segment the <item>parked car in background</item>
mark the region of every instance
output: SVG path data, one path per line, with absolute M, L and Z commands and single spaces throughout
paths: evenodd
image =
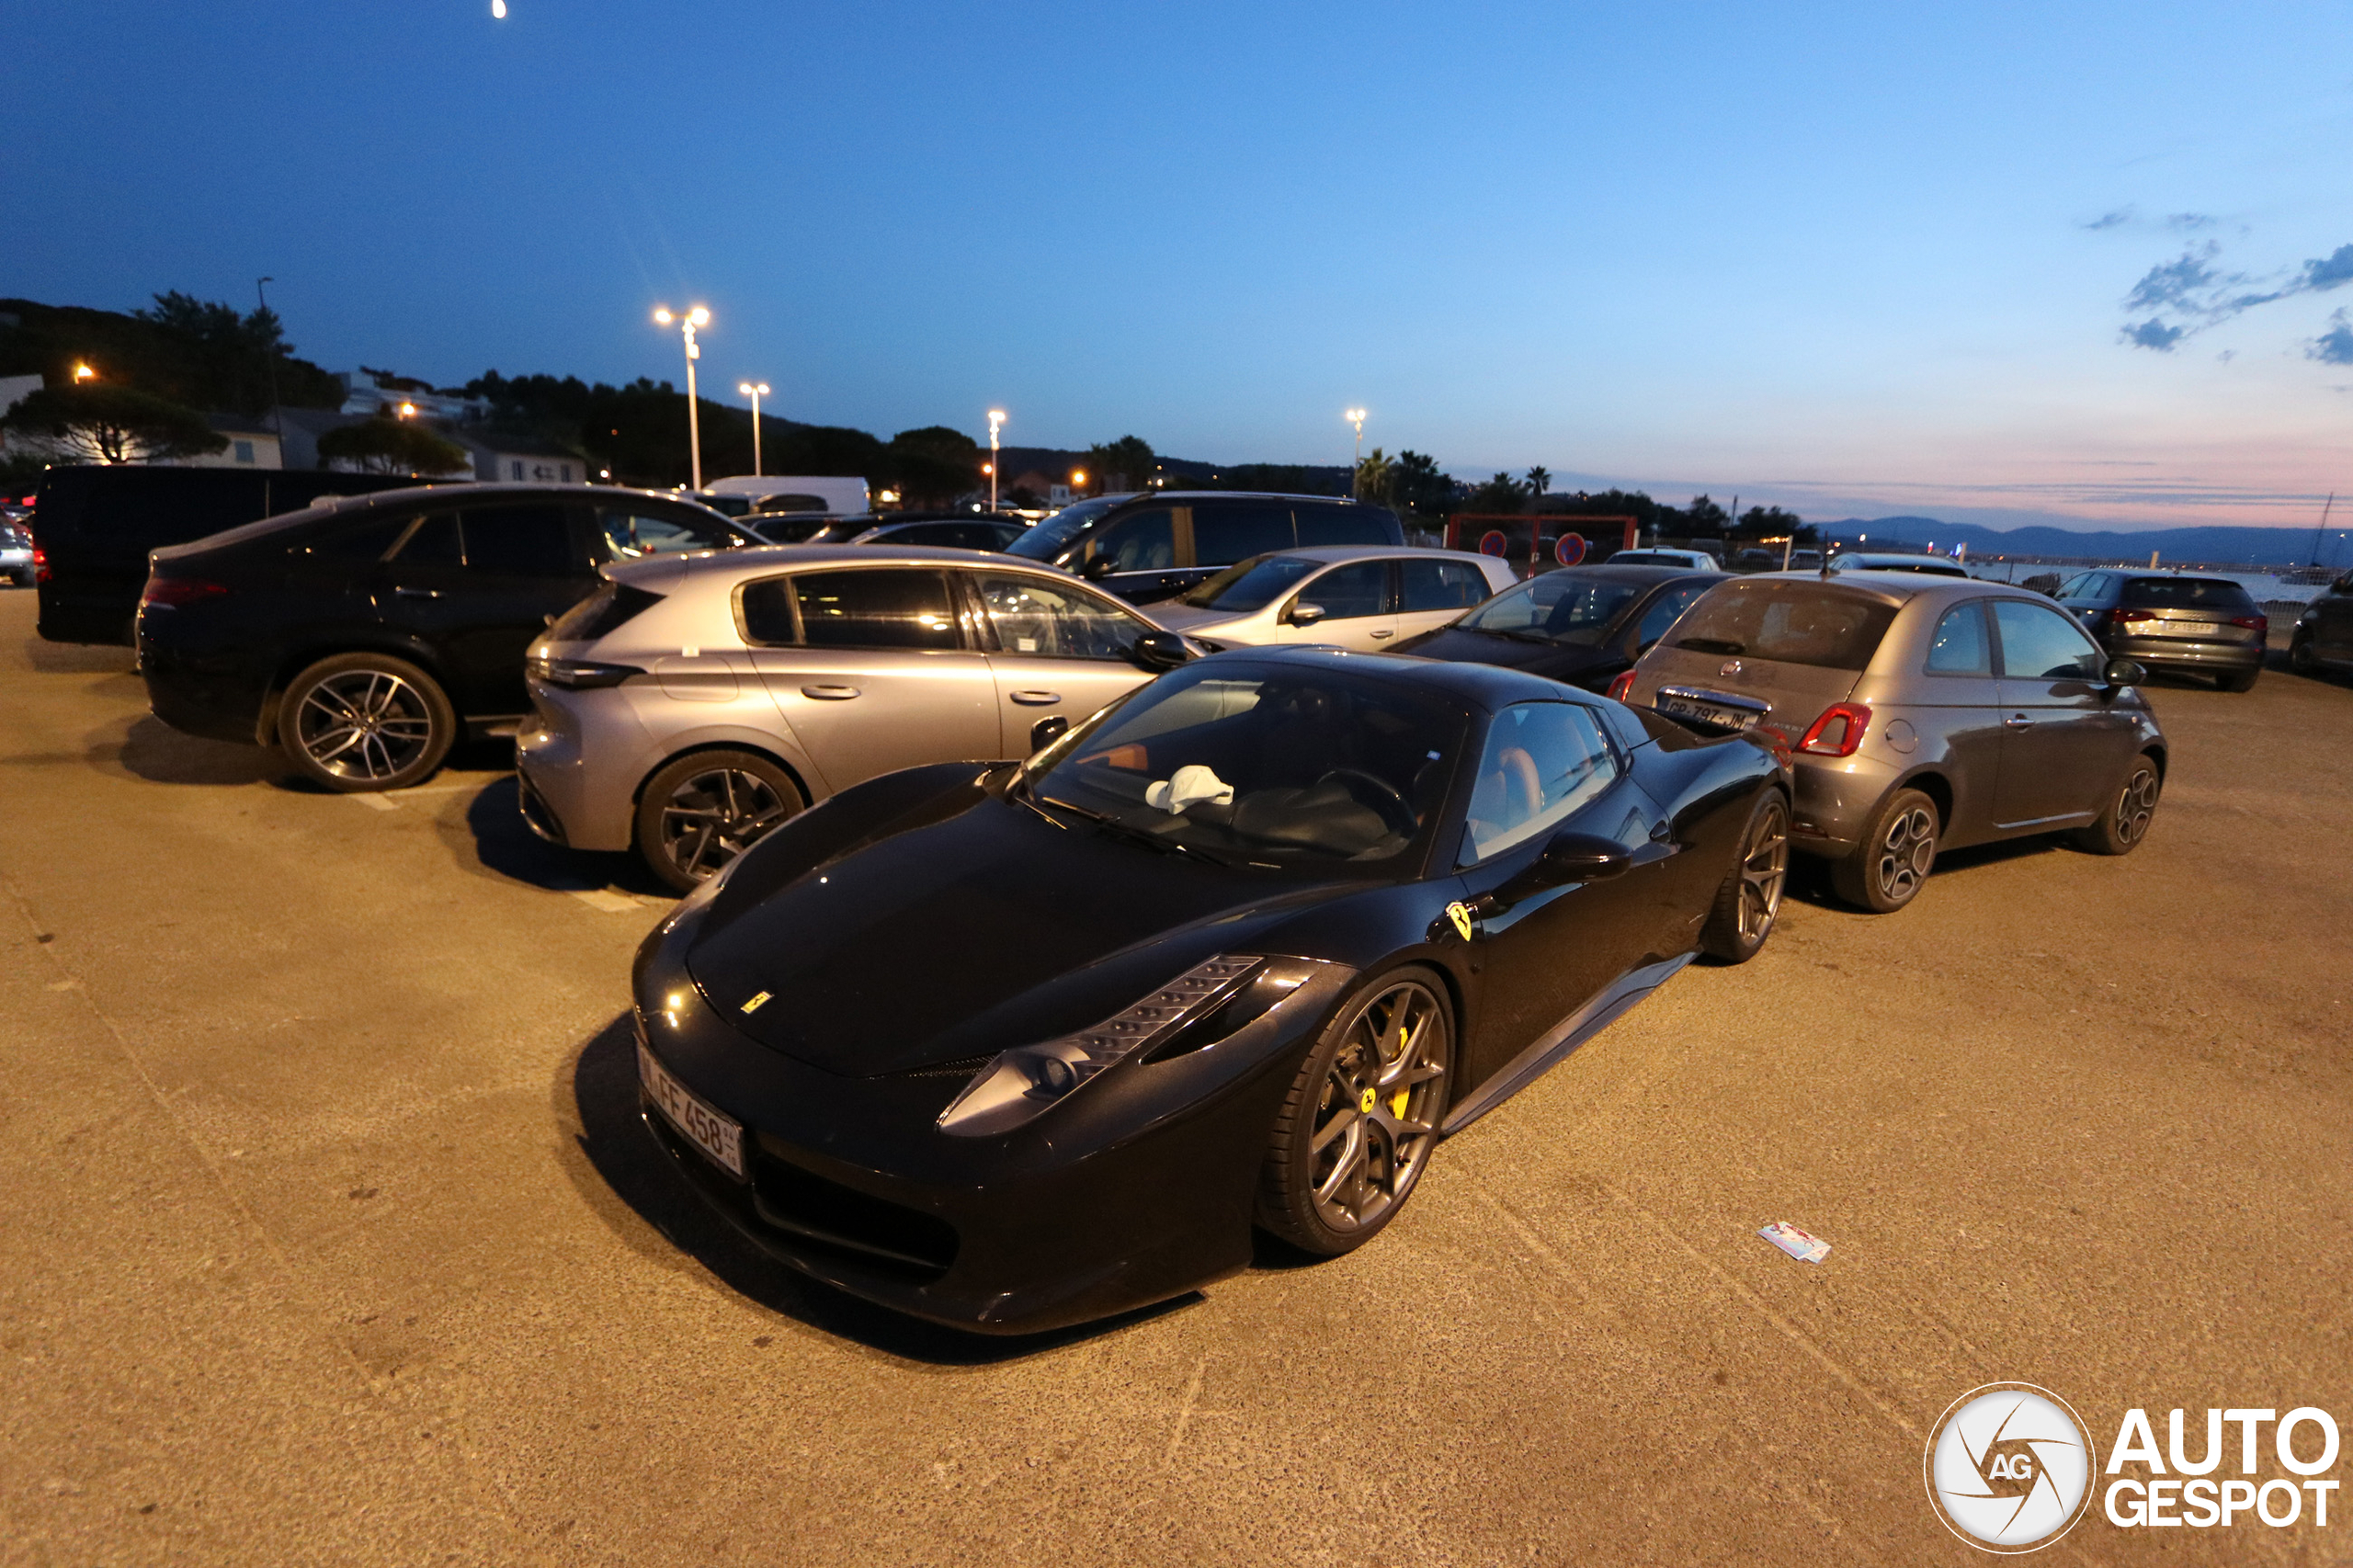
M 1822 552 L 1814 550 L 1807 549 L 1791 551 L 1789 562 L 1789 569 L 1818 571 L 1823 563 Z
M 155 716 L 188 733 L 280 748 L 313 782 L 341 792 L 406 788 L 434 772 L 465 727 L 485 733 L 517 722 L 527 710 L 522 658 L 549 623 L 596 589 L 599 566 L 653 556 L 757 543 L 719 515 L 664 494 L 607 487 L 494 483 L 407 488 L 307 509 L 156 551 L 136 619 L 140 666 Z
M 1887 571 L 1964 578 L 1969 576 L 1965 567 L 1956 561 L 1940 555 L 1894 552 L 1862 552 L 1842 551 L 1830 558 L 1829 570 L 1835 574 L 1855 571 Z
M 763 517 L 748 518 L 748 525 L 773 542 L 824 544 L 851 543 L 915 545 L 999 551 L 1029 531 L 1028 521 L 1014 516 L 958 509 L 931 512 L 894 512 L 831 518 L 823 527 L 799 533 L 794 539 L 778 537 L 788 530 L 769 528 Z
M 1196 649 L 1124 604 L 1064 574 L 1027 562 L 920 547 L 816 545 L 613 565 L 606 586 L 544 631 L 528 651 L 532 719 L 517 736 L 524 815 L 541 837 L 582 850 L 636 851 L 665 882 L 688 889 L 804 807 L 878 774 L 929 763 L 1025 756 L 1155 673 L 1187 661 Z
M 1516 580 L 1510 565 L 1499 558 L 1434 549 L 1337 546 L 1286 550 L 1236 563 L 1176 597 L 1154 605 L 1154 618 L 1162 625 L 1200 639 L 1214 648 L 1288 642 L 1318 643 L 1376 652 L 1444 625 Z
M 1397 651 L 1436 659 L 1483 663 L 1515 668 L 1601 692 L 1671 628 L 1688 608 L 1724 576 L 1711 566 L 1699 573 L 1684 566 L 1620 565 L 1616 559 L 1601 565 L 1555 568 L 1504 592 L 1442 629 L 1400 644 Z
M 1721 573 L 1724 569 L 1716 557 L 1703 551 L 1653 547 L 1642 547 L 1617 552 L 1608 558 L 1607 563 L 1626 566 L 1655 566 Z
M 2164 673 L 2211 676 L 2223 691 L 2244 692 L 2253 688 L 2265 665 L 2268 619 L 2245 588 L 2227 578 L 2102 569 L 2075 575 L 2061 585 L 2055 598 L 2080 620 L 2108 652 Z
M 869 511 L 870 503 L 868 481 L 857 476 L 818 476 L 737 475 L 711 481 L 708 493 L 725 515 L 740 516 L 748 511 L 808 511 L 851 515 Z M 744 512 L 736 510 L 735 501 L 744 503 Z
M 2307 606 L 2291 630 L 2289 653 L 2290 665 L 2300 673 L 2310 674 L 2325 668 L 2337 670 L 2353 669 L 2353 571 L 2337 577 L 2328 589 Z
M 1731 570 L 1742 573 L 1779 569 L 1782 563 L 1780 551 L 1763 547 L 1747 547 L 1737 551 L 1729 564 Z
M 36 579 L 36 553 L 34 537 L 28 528 L 16 522 L 0 522 L 0 574 L 17 586 L 32 586 Z
M 1941 849 L 2063 829 L 2090 851 L 2119 856 L 2137 847 L 2151 824 L 2166 767 L 2166 741 L 2137 684 L 2145 676 L 2137 663 L 2107 654 L 2073 619 L 2043 597 L 2002 585 L 1924 574 L 1855 571 L 1828 579 L 1788 574 L 1737 577 L 1710 589 L 1612 693 L 1704 733 L 1769 732 L 1794 757 L 1793 846 L 1829 860 L 1839 895 L 1863 909 L 1888 913 L 1913 900 Z
M 416 484 L 410 478 L 312 471 L 216 469 L 126 465 L 50 468 L 39 486 L 35 530 L 46 570 L 40 583 L 39 633 L 48 641 L 78 643 L 130 643 L 152 550 L 198 540 L 245 523 L 309 507 L 324 497 L 358 495 Z
M 1011 553 L 1071 571 L 1135 603 L 1148 604 L 1170 598 L 1234 563 L 1261 554 L 1306 547 L 1346 545 L 1404 546 L 1402 525 L 1394 513 L 1383 507 L 1328 497 L 1223 492 L 1160 492 L 1139 494 L 1096 512 L 1069 507 L 1036 526 L 1011 546 Z

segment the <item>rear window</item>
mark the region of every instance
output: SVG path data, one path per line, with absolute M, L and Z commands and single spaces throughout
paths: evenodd
M 2122 603 L 2138 608 L 2196 608 L 2251 613 L 2257 608 L 2249 593 L 2238 584 L 2223 579 L 2169 577 L 2133 577 L 2126 583 Z
M 1858 595 L 1808 584 L 1777 582 L 1728 584 L 1709 592 L 1677 626 L 1672 646 L 1692 652 L 1856 671 L 1866 668 L 1894 616 L 1894 607 Z
M 1359 505 L 1317 504 L 1298 504 L 1293 509 L 1299 546 L 1304 547 L 1357 544 L 1394 544 L 1403 541 L 1402 528 L 1394 515 L 1384 508 Z
M 557 642 L 590 642 L 605 637 L 655 603 L 663 597 L 629 585 L 610 582 L 560 617 L 551 627 L 548 636 Z

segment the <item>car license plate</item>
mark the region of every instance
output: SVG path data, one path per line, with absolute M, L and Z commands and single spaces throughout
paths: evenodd
M 1654 698 L 1654 710 L 1675 717 L 1688 719 L 1733 731 L 1745 731 L 1754 726 L 1760 716 L 1756 712 L 1722 707 L 1682 697 L 1661 694 Z
M 2166 623 L 2165 630 L 2171 635 L 2192 638 L 2212 638 L 2220 630 L 2218 624 L 2183 621 L 2174 621 Z
M 710 1159 L 740 1180 L 745 1177 L 741 1126 L 688 1091 L 667 1072 L 642 1042 L 637 1048 L 641 1082 L 648 1096 L 672 1126 Z

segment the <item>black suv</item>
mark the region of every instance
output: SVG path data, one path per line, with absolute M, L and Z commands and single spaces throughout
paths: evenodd
M 300 771 L 324 787 L 347 792 L 400 788 L 418 782 L 439 766 L 464 723 L 484 733 L 525 713 L 524 653 L 548 624 L 597 586 L 598 566 L 613 559 L 760 543 L 728 519 L 693 504 L 650 493 L 608 487 L 472 484 L 401 489 L 254 522 L 191 543 L 154 551 L 135 627 L 141 668 L 156 717 L 194 735 L 281 747 Z
M 1084 502 L 1049 517 L 1009 544 L 1007 552 L 1070 570 L 1137 604 L 1167 599 L 1240 561 L 1272 551 L 1312 546 L 1404 544 L 1401 521 L 1387 508 L 1328 497 L 1217 492 L 1143 494 L 1103 510 Z
M 2063 608 L 2075 614 L 2110 655 L 2134 661 L 2155 672 L 2211 675 L 2223 691 L 2243 692 L 2253 688 L 2265 665 L 2268 619 L 2245 588 L 2227 578 L 2113 569 L 2081 573 L 2064 582 L 2054 596 Z
M 2300 673 L 2312 674 L 2325 667 L 2338 670 L 2353 669 L 2353 571 L 2339 575 L 2324 594 L 2314 598 L 2301 613 L 2290 633 L 2289 654 L 2290 666 Z

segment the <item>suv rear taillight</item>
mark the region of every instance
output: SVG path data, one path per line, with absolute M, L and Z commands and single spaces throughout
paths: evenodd
M 2232 626 L 2254 631 L 2260 635 L 2268 635 L 2268 617 L 2260 614 L 2256 615 L 2234 617 L 2229 622 Z
M 223 585 L 204 580 L 159 578 L 150 577 L 140 601 L 141 608 L 176 608 L 206 599 L 225 596 L 229 590 Z
M 1870 711 L 1867 705 L 1843 702 L 1831 705 L 1809 727 L 1795 749 L 1801 754 L 1843 757 L 1852 756 L 1861 744 L 1870 719 Z
M 1607 691 L 1608 698 L 1621 702 L 1626 700 L 1636 677 L 1636 670 L 1630 668 L 1620 675 L 1612 681 Z
M 32 552 L 32 559 L 37 585 L 50 583 L 51 574 L 46 552 L 35 542 Z

